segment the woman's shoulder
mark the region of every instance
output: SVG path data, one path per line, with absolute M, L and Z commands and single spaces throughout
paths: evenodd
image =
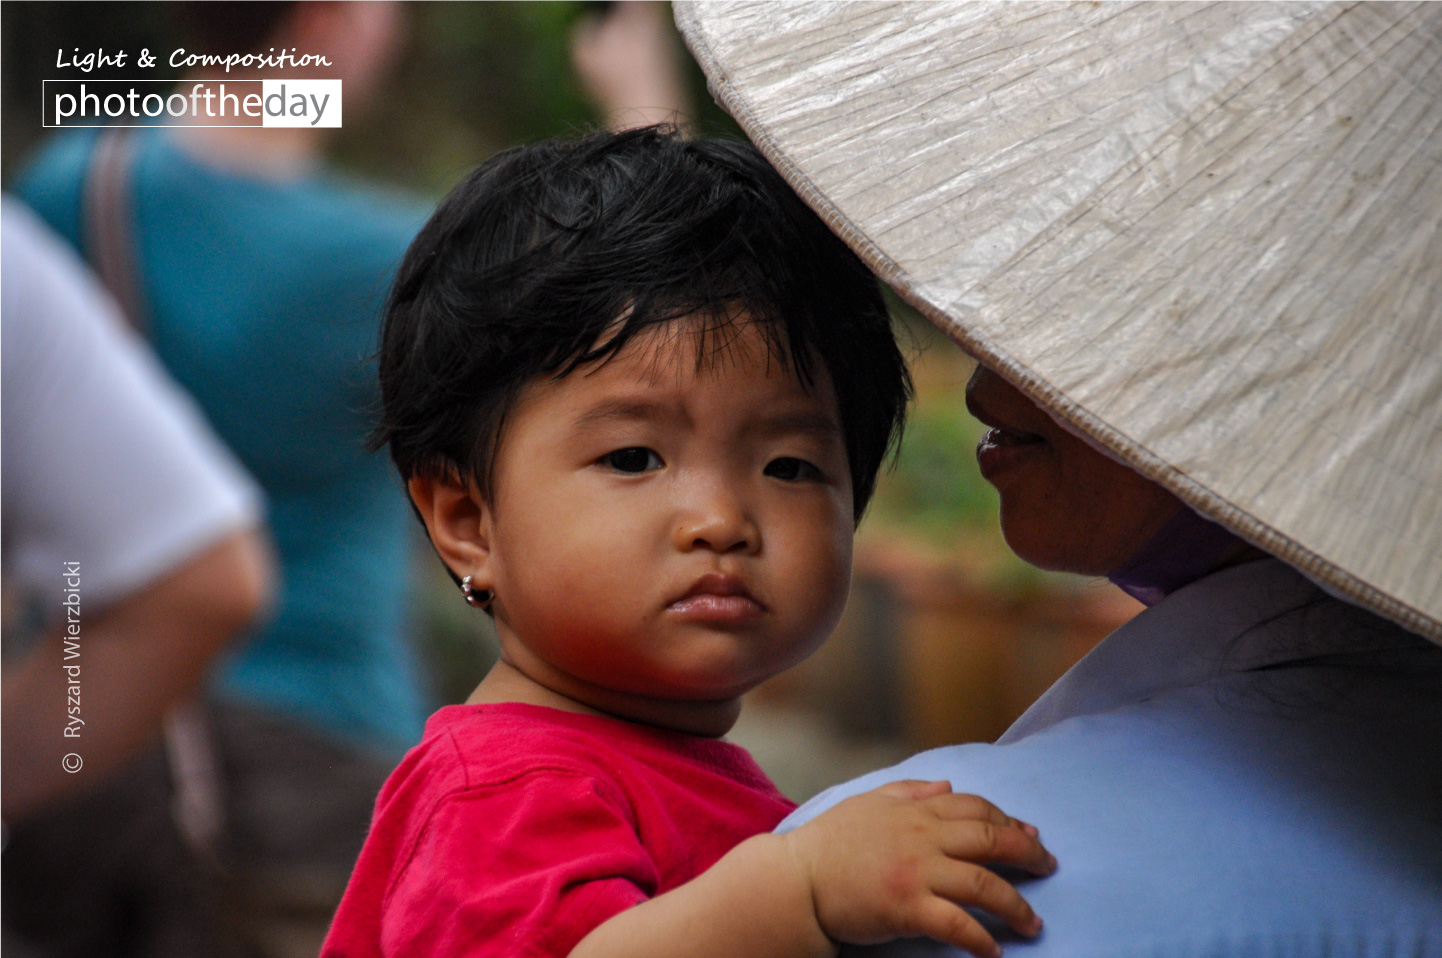
M 1276 669 L 1222 676 L 1209 683 L 1173 689 L 1102 714 L 1079 715 L 1006 745 L 963 745 L 934 750 L 843 787 L 805 806 L 782 827 L 798 825 L 851 794 L 897 779 L 949 780 L 954 790 L 979 794 L 1034 825 L 1062 864 L 1055 875 L 1027 885 L 1024 893 L 1048 924 L 1044 940 L 1010 946 L 1020 954 L 1083 956 L 1149 954 L 1384 954 L 1401 941 L 1405 953 L 1426 953 L 1442 939 L 1442 913 L 1436 909 L 1436 859 L 1442 851 L 1442 765 L 1442 717 L 1420 689 L 1367 677 L 1365 669 L 1339 668 L 1335 661 L 1287 665 L 1285 681 Z M 896 946 L 882 955 L 915 954 Z

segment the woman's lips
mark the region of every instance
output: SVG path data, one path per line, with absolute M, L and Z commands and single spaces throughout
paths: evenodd
M 747 625 L 759 619 L 765 612 L 764 606 L 753 597 L 737 577 L 713 573 L 702 577 L 680 598 L 669 604 L 668 611 L 688 621 L 719 625 Z
M 1035 458 L 1047 444 L 1043 436 L 1005 427 L 992 427 L 984 434 L 977 447 L 977 459 L 983 478 L 989 481 L 1002 474 Z
M 978 444 L 976 454 L 983 478 L 994 483 L 996 478 L 1043 455 L 1050 445 L 1045 435 L 1029 432 L 1015 425 L 1015 419 L 1039 423 L 1046 415 L 1022 394 L 983 366 L 978 366 L 967 385 L 965 395 L 966 407 L 973 416 L 989 428 Z

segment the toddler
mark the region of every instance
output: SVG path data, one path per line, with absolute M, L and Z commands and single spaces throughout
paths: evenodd
M 900 783 L 852 799 L 785 836 L 769 832 L 793 808 L 743 750 L 721 739 L 738 717 L 742 694 L 811 654 L 835 626 L 848 591 L 853 530 L 902 421 L 910 385 L 876 280 L 747 143 L 687 140 L 655 128 L 520 147 L 481 165 L 445 199 L 409 249 L 390 297 L 380 356 L 384 409 L 377 439 L 387 444 L 434 546 L 471 604 L 493 616 L 502 656 L 465 705 L 443 708 L 381 792 L 368 839 L 322 953 L 329 958 L 459 956 L 829 956 L 842 944 L 925 934 L 985 956 L 999 949 L 963 904 L 993 913 L 1022 935 L 1036 935 L 1041 923 L 1012 886 L 982 866 L 994 862 L 1044 874 L 1055 866 L 1031 827 L 941 783 Z

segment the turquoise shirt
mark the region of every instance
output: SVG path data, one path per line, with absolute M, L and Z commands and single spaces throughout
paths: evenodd
M 1020 888 L 1046 924 L 1035 942 L 998 932 L 1007 954 L 1083 958 L 1282 958 L 1435 958 L 1442 955 L 1442 649 L 1324 593 L 1282 562 L 1268 560 L 1233 567 L 1178 590 L 1112 635 L 1053 687 L 996 745 L 965 745 L 934 750 L 822 794 L 781 825 L 791 829 L 848 796 L 897 779 L 948 780 L 956 791 L 977 793 L 1037 827 L 1060 866 L 1051 877 L 1024 881 Z M 961 954 L 935 943 L 915 940 L 853 951 L 889 957 Z
M 162 130 L 140 130 L 133 169 L 136 246 L 150 309 L 149 337 L 168 370 L 195 397 L 217 431 L 265 489 L 281 571 L 275 616 L 223 666 L 217 677 L 218 692 L 298 719 L 319 730 L 390 753 L 418 742 L 427 708 L 413 658 L 402 636 L 413 521 L 388 459 L 362 449 L 379 398 L 373 363 L 380 311 L 394 270 L 428 210 L 324 175 L 283 182 L 240 176 L 203 165 L 175 146 Z M 90 131 L 54 138 L 16 186 L 20 195 L 73 245 L 81 248 L 80 195 L 95 135 Z

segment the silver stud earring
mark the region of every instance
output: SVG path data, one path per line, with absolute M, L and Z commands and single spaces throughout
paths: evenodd
M 476 608 L 485 609 L 491 604 L 494 598 L 494 592 L 489 589 L 472 589 L 472 575 L 467 575 L 462 579 L 461 588 L 465 601 Z

